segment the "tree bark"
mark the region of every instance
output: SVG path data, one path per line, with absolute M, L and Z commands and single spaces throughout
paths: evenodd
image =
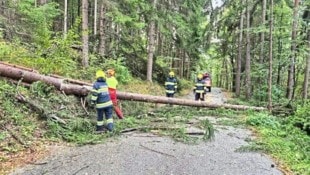
M 278 87 L 280 87 L 281 75 L 281 71 L 284 65 L 285 64 L 280 62 L 280 61 L 282 57 L 282 52 L 283 48 L 282 43 L 282 39 L 281 35 L 279 35 L 277 41 L 278 39 L 278 58 L 279 62 L 278 60 L 277 71 L 277 78 L 276 83 Z M 281 13 L 280 19 L 279 23 L 280 21 L 280 25 L 282 23 L 283 19 L 283 13 Z M 281 29 L 279 29 L 279 31 L 281 34 L 283 30 Z
M 104 4 L 102 0 L 100 3 L 100 9 L 99 26 L 99 53 L 103 58 L 105 55 L 105 49 L 106 51 L 105 40 L 106 36 L 105 32 L 106 18 L 105 19 L 106 7 L 105 9 Z
M 155 14 L 154 12 L 156 8 L 157 0 L 153 0 L 152 7 L 153 5 L 152 13 L 150 14 L 154 14 L 150 16 L 151 20 L 149 24 L 148 41 L 148 53 L 147 70 L 147 81 L 153 82 L 152 81 L 152 77 L 153 65 L 153 57 L 155 48 L 155 20 L 153 15 Z
M 88 0 L 82 0 L 82 45 L 83 43 L 82 52 L 82 63 L 83 67 L 88 67 L 89 65 L 89 58 L 88 54 L 89 50 L 88 39 L 89 41 L 88 30 Z
M 242 48 L 243 32 L 243 10 L 241 10 L 240 21 L 239 32 L 238 49 L 238 57 L 236 62 L 237 62 L 236 78 L 235 83 L 236 87 L 236 91 L 235 92 L 237 97 L 241 96 L 240 95 L 241 76 L 241 68 L 242 52 Z M 243 0 L 239 0 L 241 1 L 240 3 L 242 7 L 243 4 Z
M 268 84 L 268 108 L 271 113 L 272 109 L 272 76 L 273 68 L 272 70 L 273 62 L 273 32 L 273 0 L 270 0 L 270 19 L 269 23 L 270 25 L 269 36 L 270 40 L 269 45 L 269 67 Z
M 294 99 L 293 98 L 294 79 L 295 69 L 295 63 L 296 57 L 295 59 L 296 53 L 296 38 L 298 18 L 298 14 L 299 0 L 295 0 L 294 3 L 293 23 L 292 28 L 292 35 L 291 52 L 291 58 L 288 73 L 287 90 L 287 92 L 286 97 L 290 100 Z
M 68 0 L 64 0 L 64 22 L 63 26 L 64 24 L 63 33 L 64 38 L 66 38 L 67 33 L 67 29 L 68 19 L 67 21 L 68 17 Z
M 262 68 L 264 62 L 264 58 L 265 52 L 264 54 L 265 38 L 265 32 L 264 32 L 266 25 L 265 26 L 266 5 L 266 0 L 263 0 L 262 5 L 262 12 L 261 25 L 263 26 L 263 30 L 260 34 L 260 46 L 259 63 Z M 264 77 L 260 77 L 262 76 L 258 77 L 258 85 L 259 87 L 257 88 L 261 89 L 265 83 L 265 81 L 263 81 Z
M 97 0 L 94 0 L 94 31 L 93 31 L 96 38 L 97 32 L 97 3 L 98 5 Z
M 247 5 L 246 16 L 246 24 L 247 28 L 246 37 L 246 57 L 245 74 L 245 85 L 246 91 L 245 95 L 248 100 L 251 96 L 251 56 L 250 51 L 251 47 L 250 36 L 250 7 L 249 9 L 250 4 L 247 0 L 246 7 Z
M 265 33 L 266 32 L 262 31 L 260 37 L 261 46 L 260 49 L 260 60 L 259 58 L 260 64 L 263 64 L 264 60 L 264 47 L 265 37 Z M 266 10 L 266 0 L 263 0 L 262 7 L 262 22 L 261 20 L 263 28 L 267 27 L 265 25 L 265 20 L 266 16 L 265 18 Z
M 306 64 L 304 76 L 303 92 L 302 96 L 305 101 L 308 97 L 308 90 L 309 82 L 310 66 L 310 29 L 308 29 L 308 56 L 306 60 Z
M 72 84 L 74 83 L 69 84 L 65 82 L 65 79 L 57 78 L 49 76 L 42 75 L 38 73 L 25 70 L 10 66 L 0 63 L 0 76 L 22 81 L 28 83 L 32 83 L 37 81 L 41 81 L 54 86 L 59 90 L 67 94 L 71 94 L 85 96 L 89 93 L 92 88 L 92 84 L 88 83 L 82 83 L 79 81 L 70 81 L 73 82 L 80 82 L 77 84 Z M 266 110 L 262 107 L 254 107 L 238 105 L 221 104 L 211 104 L 206 102 L 200 101 L 189 100 L 185 99 L 169 98 L 161 96 L 143 95 L 141 94 L 129 93 L 118 91 L 117 97 L 121 100 L 130 100 L 153 103 L 174 104 L 176 105 L 193 106 L 211 108 L 217 108 L 221 107 L 227 109 L 245 110 L 249 109 L 256 110 Z

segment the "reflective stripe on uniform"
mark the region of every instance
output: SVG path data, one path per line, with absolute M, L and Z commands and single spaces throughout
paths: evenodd
M 102 87 L 96 91 L 99 93 L 104 94 L 108 94 L 108 87 Z
M 97 95 L 98 93 L 97 89 L 92 89 L 91 92 L 93 95 Z
M 206 91 L 202 90 L 196 90 L 196 93 L 204 93 Z
M 173 82 L 165 82 L 165 85 L 175 85 L 175 83 Z
M 96 101 L 98 97 L 99 96 L 93 96 L 92 94 L 91 99 L 91 101 Z
M 97 121 L 97 126 L 103 126 L 104 125 L 104 121 Z
M 166 90 L 166 93 L 174 93 L 174 90 Z
M 109 118 L 111 119 L 107 119 L 107 124 L 112 123 L 113 123 L 113 118 Z
M 112 101 L 107 101 L 109 102 L 102 103 L 98 103 L 96 104 L 96 108 L 102 108 L 107 107 L 112 105 Z
M 96 101 L 98 97 L 98 91 L 96 89 L 92 89 L 91 92 L 92 96 L 91 94 L 91 99 L 92 101 Z

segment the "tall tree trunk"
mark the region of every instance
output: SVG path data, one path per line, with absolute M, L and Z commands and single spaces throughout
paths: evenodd
M 153 15 L 151 15 L 151 19 L 152 18 L 149 24 L 148 41 L 148 53 L 147 70 L 147 81 L 148 81 L 152 82 L 152 78 L 153 60 L 154 51 L 155 37 L 155 20 Z M 153 4 L 152 14 L 156 14 L 154 12 L 156 8 L 156 4 L 157 0 L 153 0 Z
M 294 0 L 294 10 L 293 17 L 292 34 L 291 52 L 291 58 L 288 73 L 287 90 L 287 92 L 286 97 L 290 100 L 294 99 L 293 98 L 294 79 L 295 69 L 295 63 L 296 57 L 295 59 L 296 53 L 296 35 L 298 19 L 298 12 L 299 0 Z
M 245 74 L 245 86 L 246 90 L 245 95 L 248 100 L 251 96 L 251 63 L 250 46 L 251 48 L 250 35 L 250 7 L 249 9 L 250 4 L 247 0 L 246 3 L 247 8 L 246 13 L 246 24 L 247 28 L 246 37 L 246 57 Z
M 309 78 L 310 70 L 310 29 L 308 29 L 308 56 L 306 60 L 306 64 L 304 76 L 303 92 L 302 96 L 304 100 L 307 99 L 308 95 Z
M 162 37 L 164 37 L 159 31 L 158 33 L 158 47 L 157 45 L 158 49 L 157 54 L 161 56 L 163 56 L 163 55 L 164 41 L 163 43 L 164 38 Z
M 260 50 L 260 60 L 259 58 L 260 64 L 263 64 L 264 58 L 264 48 L 265 36 L 265 32 L 263 31 L 259 34 L 261 34 L 260 37 L 260 41 L 261 45 Z M 262 7 L 262 22 L 261 20 L 263 28 L 267 27 L 265 26 L 265 22 L 266 6 L 266 0 L 263 0 Z
M 264 60 L 264 56 L 265 52 L 264 54 L 265 38 L 265 34 L 264 29 L 260 34 L 260 49 L 259 62 L 261 67 L 263 66 Z M 266 0 L 263 0 L 262 7 L 262 13 L 261 24 L 263 27 L 264 28 L 266 27 L 265 23 L 266 9 Z M 258 85 L 260 89 L 264 86 L 263 85 L 264 80 L 263 82 L 264 77 L 260 77 L 262 76 L 258 77 Z
M 0 3 L 1 3 L 0 6 L 0 15 L 4 15 L 5 13 L 5 8 L 7 5 L 6 6 L 6 1 L 1 0 Z
M 230 62 L 232 66 L 232 71 L 231 69 L 232 75 L 232 84 L 231 82 L 232 88 L 232 92 L 236 92 L 236 85 L 234 80 L 236 80 L 236 66 L 235 62 L 236 58 L 234 58 L 235 56 L 233 52 L 235 51 L 231 50 L 230 52 L 232 53 L 229 54 L 230 60 Z
M 64 38 L 66 38 L 67 32 L 68 17 L 68 0 L 64 0 L 64 22 L 63 26 L 64 26 L 63 30 L 63 34 Z
M 269 67 L 268 84 L 268 108 L 271 113 L 272 107 L 272 76 L 273 68 L 272 70 L 273 62 L 273 29 L 273 0 L 270 0 L 270 19 L 269 23 L 270 25 L 269 36 L 270 40 L 269 45 Z
M 281 73 L 282 67 L 285 65 L 280 61 L 282 57 L 282 50 L 283 48 L 282 43 L 282 39 L 281 35 L 279 35 L 277 41 L 278 39 L 278 58 L 277 73 L 277 78 L 276 83 L 279 88 L 280 86 L 281 77 Z M 281 13 L 280 22 L 280 24 L 282 24 L 283 18 L 283 13 Z M 279 29 L 280 33 L 282 33 L 282 29 L 281 28 Z
M 224 62 L 225 76 L 225 84 L 224 88 L 227 89 L 229 89 L 230 85 L 229 87 L 230 82 L 229 84 L 230 81 L 229 80 L 229 72 L 228 63 L 226 62 L 228 62 L 226 58 L 224 58 Z
M 242 53 L 242 48 L 243 32 L 243 10 L 241 10 L 240 20 L 239 31 L 238 49 L 238 57 L 236 63 L 237 61 L 236 76 L 235 84 L 236 86 L 236 90 L 235 92 L 237 97 L 241 96 L 240 95 L 241 76 L 241 69 Z M 242 7 L 243 5 L 243 0 L 240 0 L 240 3 Z
M 82 52 L 82 63 L 83 67 L 88 67 L 89 65 L 89 56 L 88 58 L 89 47 L 88 42 L 89 38 L 88 33 L 88 0 L 82 0 L 82 45 L 83 43 Z
M 100 10 L 99 27 L 99 54 L 103 57 L 105 56 L 105 52 L 106 48 L 104 47 L 106 47 L 105 42 L 106 36 L 105 32 L 106 26 L 106 17 L 105 19 L 106 7 L 105 9 L 104 4 L 102 0 L 100 3 Z
M 98 5 L 97 0 L 94 0 L 94 34 L 96 38 L 97 30 L 97 3 Z

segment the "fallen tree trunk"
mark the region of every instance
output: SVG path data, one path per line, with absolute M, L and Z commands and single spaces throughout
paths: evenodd
M 83 96 L 87 95 L 92 87 L 90 83 L 83 82 L 78 80 L 74 80 L 70 79 L 70 82 L 66 81 L 65 82 L 66 78 L 60 77 L 60 78 L 42 75 L 36 72 L 29 71 L 25 69 L 21 69 L 16 67 L 5 64 L 0 63 L 0 76 L 11 78 L 17 80 L 21 80 L 27 83 L 32 83 L 37 81 L 41 81 L 54 86 L 59 90 L 67 94 L 71 94 Z M 142 94 L 130 93 L 118 91 L 117 97 L 121 100 L 128 100 L 145 102 L 154 103 L 171 104 L 176 105 L 191 106 L 211 108 L 220 108 L 220 107 L 228 109 L 243 110 L 251 109 L 256 111 L 265 110 L 265 108 L 261 107 L 255 107 L 239 105 L 221 104 L 214 104 L 201 101 L 197 101 L 184 99 L 173 98 L 169 98 L 161 96 L 144 95 Z
M 239 105 L 223 104 L 216 104 L 208 103 L 204 101 L 197 101 L 185 99 L 171 98 L 164 97 L 160 96 L 155 96 L 139 94 L 134 93 L 118 92 L 117 97 L 120 99 L 125 100 L 129 100 L 154 103 L 170 104 L 186 106 L 206 107 L 209 108 L 221 108 L 241 110 L 245 110 L 250 109 L 259 111 L 261 110 L 265 110 L 265 108 L 261 107 L 255 107 Z
M 66 94 L 83 95 L 87 95 L 91 86 L 73 84 L 69 84 L 65 82 L 65 79 L 62 79 L 48 76 L 42 75 L 36 72 L 27 71 L 27 70 L 11 66 L 1 63 L 0 64 L 0 76 L 11 78 L 17 80 L 21 80 L 24 82 L 28 83 L 32 83 L 37 81 L 41 81 L 54 86 L 59 90 L 65 92 Z

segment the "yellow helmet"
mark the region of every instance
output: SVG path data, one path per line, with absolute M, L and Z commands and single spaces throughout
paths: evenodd
M 202 74 L 198 74 L 197 77 L 200 81 L 203 77 L 203 75 Z
M 175 75 L 173 71 L 171 71 L 170 73 L 169 71 L 169 76 L 173 77 Z
M 109 76 L 114 76 L 115 74 L 115 70 L 113 69 L 109 69 L 108 68 L 107 73 Z
M 96 79 L 101 78 L 106 78 L 106 76 L 104 72 L 105 71 L 99 70 L 96 72 Z

